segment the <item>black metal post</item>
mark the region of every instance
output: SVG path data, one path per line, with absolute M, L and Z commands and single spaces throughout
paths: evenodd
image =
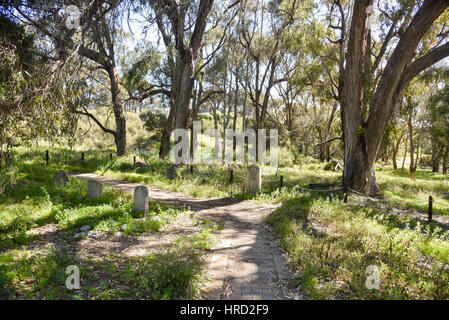
M 429 223 L 432 222 L 433 208 L 433 197 L 431 196 L 429 196 L 429 200 L 428 215 L 428 221 Z

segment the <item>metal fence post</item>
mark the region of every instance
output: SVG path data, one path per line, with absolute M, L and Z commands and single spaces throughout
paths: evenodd
M 429 223 L 432 222 L 433 208 L 433 197 L 431 196 L 429 196 L 429 200 L 428 213 L 428 221 Z

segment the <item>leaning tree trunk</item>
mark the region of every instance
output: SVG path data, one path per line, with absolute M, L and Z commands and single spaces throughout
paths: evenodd
M 124 156 L 126 153 L 126 120 L 125 116 L 122 102 L 120 98 L 120 91 L 119 80 L 117 72 L 115 65 L 111 65 L 108 69 L 108 74 L 110 79 L 111 87 L 111 95 L 115 120 L 116 127 L 114 135 L 115 145 L 116 143 L 117 156 Z
M 343 186 L 345 186 L 355 190 L 361 192 L 375 196 L 381 196 L 381 193 L 376 181 L 374 164 L 366 151 L 366 144 L 362 136 L 357 141 L 355 146 L 347 146 L 354 150 L 345 158 L 343 181 Z

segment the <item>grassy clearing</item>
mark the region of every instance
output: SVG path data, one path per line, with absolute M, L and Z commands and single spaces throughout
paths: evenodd
M 447 284 L 449 279 L 449 234 L 434 226 L 425 226 L 416 221 L 400 221 L 397 217 L 374 208 L 344 204 L 340 199 L 322 198 L 298 191 L 280 193 L 283 198 L 282 206 L 268 218 L 268 223 L 272 225 L 290 256 L 292 263 L 299 271 L 297 282 L 310 298 L 323 299 L 449 299 L 449 288 Z M 377 266 L 380 271 L 380 290 L 368 290 L 365 284 L 367 277 L 366 268 L 371 265 Z
M 86 157 L 88 163 L 83 167 L 71 152 L 61 151 L 61 155 L 52 159 L 53 163 L 47 166 L 30 158 L 32 154 L 18 153 L 20 160 L 17 171 L 18 187 L 9 190 L 0 198 L 1 246 L 9 249 L 2 253 L 0 265 L 3 292 L 9 292 L 9 297 L 89 299 L 141 298 L 166 299 L 198 296 L 204 277 L 202 256 L 214 245 L 214 231 L 221 228 L 209 220 L 198 221 L 194 224 L 201 229 L 194 234 L 176 238 L 168 249 L 132 259 L 120 255 L 89 262 L 73 255 L 55 252 L 33 258 L 19 258 L 27 254 L 21 246 L 35 239 L 27 231 L 36 226 L 54 223 L 62 230 L 73 231 L 88 223 L 94 230 L 115 233 L 125 224 L 124 234 L 136 236 L 150 232 L 159 232 L 178 219 L 180 211 L 158 203 L 150 203 L 150 213 L 145 218 L 131 213 L 131 198 L 106 187 L 106 197 L 93 201 L 84 198 L 86 183 L 75 179 L 62 189 L 53 186 L 49 178 L 59 169 L 94 172 L 126 180 L 148 184 L 201 197 L 229 196 L 227 167 L 216 168 L 211 176 L 195 172 L 193 176 L 187 168 L 178 170 L 179 178 L 169 181 L 164 174 L 168 164 L 155 158 L 147 158 L 148 167 L 133 170 L 131 155 L 122 159 L 108 159 L 108 152 L 104 152 L 100 159 Z M 399 216 L 385 209 L 365 206 L 352 197 L 347 205 L 343 203 L 339 193 L 309 193 L 290 186 L 295 185 L 309 188 L 311 184 L 339 185 L 342 174 L 324 170 L 324 164 L 312 159 L 301 159 L 303 165 L 280 169 L 278 175 L 283 175 L 286 188 L 254 195 L 238 195 L 238 197 L 261 203 L 282 203 L 281 207 L 268 218 L 298 271 L 297 283 L 311 299 L 449 299 L 449 235 L 435 223 L 427 224 L 406 215 Z M 449 184 L 446 176 L 418 169 L 416 181 L 410 181 L 407 172 L 379 166 L 377 173 L 378 182 L 387 199 L 407 207 L 426 211 L 428 195 L 435 197 L 434 212 L 449 215 Z M 74 260 L 81 265 L 86 288 L 76 293 L 65 290 L 60 284 L 60 266 Z M 376 265 L 380 271 L 380 290 L 368 290 L 365 284 L 367 278 L 366 267 Z M 41 276 L 33 276 L 33 269 L 47 263 L 50 269 Z M 244 167 L 234 167 L 234 177 L 246 175 Z M 98 271 L 98 276 L 92 276 L 92 270 Z M 208 167 L 201 167 L 201 171 L 208 172 Z
M 72 179 L 63 187 L 56 187 L 52 181 L 53 174 L 61 167 L 57 164 L 46 166 L 41 163 L 23 159 L 18 164 L 15 172 L 16 184 L 7 188 L 0 198 L 0 299 L 175 299 L 193 298 L 201 292 L 201 286 L 204 281 L 204 256 L 214 243 L 214 232 L 220 227 L 208 220 L 202 220 L 183 208 L 177 208 L 151 201 L 147 215 L 132 212 L 132 196 L 105 186 L 102 197 L 97 199 L 87 199 L 86 194 L 86 180 Z M 121 234 L 132 241 L 138 237 L 149 239 L 163 237 L 163 232 L 170 233 L 171 228 L 176 228 L 179 217 L 194 217 L 188 221 L 193 228 L 189 235 L 176 237 L 163 248 L 155 249 L 142 256 L 128 256 L 103 252 L 101 256 L 94 258 L 83 254 L 83 240 L 74 238 L 74 234 L 84 225 L 89 225 L 94 232 L 100 231 L 113 237 Z M 60 234 L 58 241 L 64 243 L 63 247 L 54 246 L 34 248 L 33 243 L 41 236 L 34 234 L 34 228 L 50 225 L 54 225 Z M 76 265 L 80 268 L 81 290 L 66 290 L 65 281 L 68 276 L 65 271 L 68 265 Z M 77 168 L 72 163 L 62 167 L 66 169 Z
M 206 278 L 204 274 L 205 261 L 202 245 L 192 246 L 190 241 L 188 247 L 184 241 L 177 241 L 166 250 L 139 257 L 130 258 L 122 255 L 108 255 L 102 259 L 94 261 L 81 259 L 76 255 L 54 250 L 45 253 L 33 254 L 25 249 L 19 249 L 0 254 L 0 299 L 100 299 L 104 300 L 115 299 L 182 299 L 193 298 L 201 293 L 201 287 Z M 67 277 L 66 268 L 70 265 L 75 265 L 79 267 L 81 281 L 79 290 L 68 290 L 65 285 Z

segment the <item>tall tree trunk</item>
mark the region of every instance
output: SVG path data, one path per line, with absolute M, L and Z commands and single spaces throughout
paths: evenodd
M 343 138 L 345 143 L 343 185 L 369 195 L 383 197 L 377 184 L 375 176 L 375 164 L 381 143 L 389 121 L 397 111 L 398 101 L 403 90 L 413 78 L 423 70 L 445 57 L 449 54 L 449 44 L 441 45 L 438 50 L 433 50 L 421 57 L 413 61 L 416 50 L 423 36 L 435 20 L 442 14 L 449 4 L 446 0 L 424 0 L 397 44 L 386 64 L 369 105 L 364 105 L 365 70 L 369 28 L 366 24 L 368 13 L 367 8 L 373 4 L 373 0 L 360 0 L 354 2 L 351 26 L 346 57 L 346 63 L 342 79 L 342 113 Z M 366 120 L 366 113 L 370 113 Z
M 415 150 L 413 135 L 413 133 L 412 112 L 410 112 L 410 114 L 407 120 L 408 128 L 409 128 L 410 148 L 410 164 L 409 169 L 410 177 L 413 181 L 414 180 L 416 179 L 415 175 L 416 169 L 415 158 L 414 154 Z
M 403 158 L 401 170 L 403 171 L 405 167 L 405 163 L 407 154 L 408 144 L 408 138 L 409 140 L 408 133 L 405 141 L 406 142 L 405 145 L 404 153 Z
M 120 91 L 119 80 L 116 68 L 113 63 L 108 69 L 109 76 L 111 85 L 111 94 L 115 119 L 116 127 L 114 135 L 114 140 L 115 140 L 117 156 L 122 156 L 126 154 L 126 119 L 124 113 L 123 105 L 120 96 Z
M 189 109 L 191 100 L 195 74 L 195 63 L 201 48 L 208 16 L 213 4 L 213 0 L 200 0 L 198 10 L 195 18 L 195 22 L 187 44 L 185 37 L 186 25 L 186 11 L 184 5 L 179 5 L 174 1 L 165 0 L 163 1 L 154 1 L 157 8 L 157 12 L 156 17 L 159 29 L 163 35 L 166 46 L 170 42 L 169 38 L 161 19 L 162 13 L 166 14 L 169 21 L 170 21 L 175 41 L 175 47 L 177 52 L 176 61 L 176 65 L 173 69 L 175 75 L 172 79 L 171 98 L 171 108 L 169 116 L 168 127 L 163 133 L 159 155 L 164 159 L 168 154 L 171 131 L 173 128 L 178 129 L 187 129 L 187 126 L 190 113 Z
M 343 186 L 351 188 L 363 193 L 376 194 L 380 192 L 375 181 L 374 164 L 374 160 L 370 152 L 366 139 L 366 126 L 363 116 L 363 98 L 364 88 L 365 58 L 367 47 L 367 41 L 368 29 L 365 24 L 366 20 L 366 10 L 369 5 L 372 5 L 372 0 L 363 0 L 354 2 L 353 17 L 350 32 L 350 40 L 348 46 L 346 58 L 346 65 L 343 76 L 341 104 L 342 110 L 341 114 L 343 130 L 344 145 L 344 161 Z
M 443 169 L 442 173 L 445 174 L 447 173 L 447 167 L 448 169 L 447 163 L 449 156 L 449 147 L 447 146 L 446 145 L 443 157 Z
M 392 151 L 392 155 L 393 169 L 396 170 L 397 170 L 397 153 L 398 153 L 397 149 L 395 149 Z
M 439 154 L 438 149 L 434 140 L 433 138 L 431 142 L 432 146 L 432 171 L 435 173 L 439 172 L 440 155 Z
M 399 148 L 403 138 L 404 134 L 404 132 L 402 132 L 399 137 L 397 141 L 393 141 L 392 144 L 392 158 L 393 166 L 394 170 L 397 170 L 397 155 L 399 151 Z
M 239 71 L 237 68 L 236 72 L 235 83 L 236 88 L 235 88 L 234 107 L 233 113 L 234 111 L 233 118 L 233 128 L 234 132 L 236 131 L 237 121 L 238 98 L 239 96 Z M 233 140 L 233 153 L 235 156 L 237 144 L 236 143 L 236 137 L 234 137 Z
M 194 78 L 193 80 L 193 61 L 189 54 L 188 56 L 181 58 L 183 64 L 180 78 L 179 91 L 177 97 L 175 101 L 176 108 L 175 125 L 175 129 L 187 129 L 187 126 L 190 110 L 189 108 L 192 94 Z

